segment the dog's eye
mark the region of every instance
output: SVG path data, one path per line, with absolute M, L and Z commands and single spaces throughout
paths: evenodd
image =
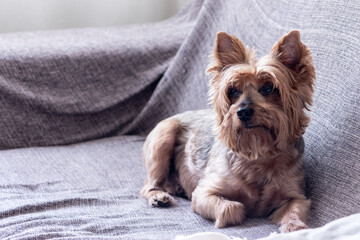
M 239 97 L 240 97 L 241 93 L 242 92 L 237 89 L 233 87 L 228 90 L 228 95 L 229 99 L 235 99 Z
M 262 94 L 264 96 L 268 96 L 274 91 L 274 87 L 272 83 L 266 82 L 268 83 L 266 83 L 261 87 L 259 91 L 261 95 Z

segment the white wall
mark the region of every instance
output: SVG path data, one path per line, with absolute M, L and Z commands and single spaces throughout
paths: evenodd
M 165 19 L 175 14 L 183 6 L 190 0 L 0 0 L 0 32 L 32 31 L 36 30 L 59 29 L 67 28 L 88 27 L 117 26 L 116 25 L 157 21 Z

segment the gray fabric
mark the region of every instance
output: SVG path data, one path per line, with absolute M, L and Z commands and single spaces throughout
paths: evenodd
M 179 234 L 190 234 L 200 231 L 217 231 L 214 227 L 214 223 L 206 220 L 191 211 L 190 202 L 184 199 L 176 198 L 178 205 L 168 209 L 161 209 L 150 207 L 147 202 L 139 197 L 139 190 L 143 183 L 145 172 L 142 167 L 141 154 L 141 148 L 144 138 L 135 136 L 127 137 L 120 136 L 71 146 L 31 148 L 1 151 L 0 160 L 3 164 L 0 170 L 0 189 L 1 193 L 0 216 L 0 239 L 41 239 L 47 237 L 80 238 L 91 238 L 98 239 L 103 238 L 170 239 Z M 221 230 L 223 233 L 235 236 L 245 236 L 262 237 L 277 229 L 270 221 L 263 219 L 248 220 L 243 226 L 233 227 Z
M 219 231 L 227 234 L 251 239 L 267 235 L 276 228 L 269 221 L 261 219 L 246 220 L 245 225 L 219 230 L 214 229 L 212 223 L 191 212 L 188 201 L 179 199 L 179 205 L 170 209 L 155 209 L 148 207 L 145 200 L 139 199 L 138 192 L 144 177 L 140 154 L 143 137 L 106 137 L 117 135 L 146 135 L 159 120 L 179 112 L 207 107 L 207 77 L 204 73 L 217 31 L 225 31 L 237 36 L 247 45 L 254 46 L 259 56 L 266 54 L 278 38 L 295 27 L 300 30 L 302 39 L 312 51 L 317 75 L 311 123 L 304 136 L 306 144 L 307 193 L 313 202 L 309 222 L 312 227 L 320 226 L 337 218 L 360 212 L 360 162 L 360 124 L 359 119 L 360 81 L 360 3 L 356 1 L 326 1 L 314 0 L 285 2 L 281 1 L 209 0 L 194 0 L 178 16 L 161 23 L 112 28 L 71 30 L 0 35 L 0 149 L 76 143 L 93 139 L 104 139 L 70 146 L 16 149 L 0 151 L 0 238 L 15 238 L 69 236 L 89 238 L 109 237 L 168 239 L 177 234 L 186 234 L 201 231 Z
M 155 88 L 193 25 L 193 18 L 190 13 L 162 23 L 125 27 L 98 29 L 80 29 L 61 31 L 37 32 L 6 34 L 0 35 L 0 127 L 1 131 L 0 149 L 20 147 L 66 144 L 129 132 L 140 125 L 132 126 L 134 121 L 146 106 Z M 196 12 L 196 8 L 192 6 L 192 11 Z

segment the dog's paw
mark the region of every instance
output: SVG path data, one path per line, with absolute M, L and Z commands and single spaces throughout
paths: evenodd
M 298 220 L 291 220 L 281 225 L 280 230 L 281 233 L 285 233 L 295 231 L 304 229 L 308 229 L 309 228 L 305 223 L 300 220 L 296 219 Z
M 173 204 L 174 200 L 173 199 L 169 194 L 165 192 L 160 192 L 159 190 L 159 192 L 152 196 L 149 200 L 149 205 L 155 207 L 167 207 Z
M 245 214 L 244 207 L 240 202 L 230 201 L 224 201 L 221 206 L 217 213 L 215 225 L 216 228 L 223 228 L 227 226 L 234 225 L 239 225 L 243 222 L 245 218 Z

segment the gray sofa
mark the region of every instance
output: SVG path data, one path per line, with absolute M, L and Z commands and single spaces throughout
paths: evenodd
M 207 231 L 214 231 L 249 239 L 266 236 L 278 228 L 266 219 L 247 219 L 243 225 L 216 230 L 213 223 L 192 212 L 188 200 L 176 198 L 177 205 L 167 209 L 152 208 L 139 195 L 145 173 L 142 166 L 141 149 L 145 136 L 158 121 L 179 112 L 208 107 L 207 93 L 208 77 L 205 73 L 209 55 L 213 47 L 216 32 L 225 31 L 236 36 L 246 44 L 254 47 L 259 55 L 267 54 L 277 39 L 293 28 L 300 29 L 302 41 L 312 50 L 317 76 L 313 107 L 310 113 L 312 120 L 304 136 L 306 144 L 305 149 L 307 193 L 312 202 L 309 226 L 317 227 L 338 218 L 360 212 L 360 107 L 360 3 L 356 1 L 324 1 L 316 0 L 300 1 L 193 0 L 176 16 L 161 23 L 108 28 L 19 33 L 0 35 L 0 181 L 0 239 L 171 239 L 175 236 Z

